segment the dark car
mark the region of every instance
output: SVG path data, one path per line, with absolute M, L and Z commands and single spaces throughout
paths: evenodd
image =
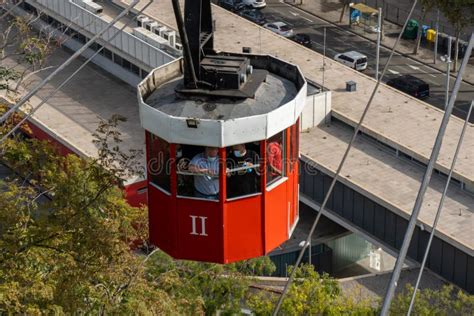
M 429 97 L 429 84 L 428 84 L 422 80 L 411 75 L 404 75 L 388 80 L 387 83 L 388 85 L 393 87 L 408 94 L 417 98 L 421 99 Z
M 300 44 L 309 48 L 313 47 L 312 46 L 312 44 L 310 36 L 307 34 L 302 33 L 298 33 L 291 39 L 296 42 Z
M 246 7 L 241 0 L 218 0 L 217 3 L 220 6 L 228 10 L 233 12 L 237 12 L 241 10 Z
M 240 17 L 241 16 L 248 20 L 249 20 L 259 25 L 262 25 L 266 23 L 267 22 L 265 17 L 263 13 L 259 10 L 255 9 L 245 9 L 239 12 Z

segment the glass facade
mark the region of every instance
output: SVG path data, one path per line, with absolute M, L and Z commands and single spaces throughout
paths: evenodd
M 266 176 L 267 186 L 271 185 L 280 179 L 285 176 L 285 166 L 286 152 L 285 135 L 285 131 L 273 136 L 267 140 L 266 150 L 267 164 L 267 169 Z

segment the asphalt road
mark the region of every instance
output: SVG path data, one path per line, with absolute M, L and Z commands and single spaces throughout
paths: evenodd
M 262 11 L 269 22 L 280 21 L 285 22 L 293 28 L 295 33 L 305 33 L 309 35 L 312 41 L 312 49 L 321 53 L 323 52 L 324 34 L 324 28 L 326 28 L 326 55 L 332 59 L 335 54 L 351 50 L 355 50 L 368 56 L 368 69 L 362 72 L 370 76 L 375 76 L 376 60 L 376 45 L 372 42 L 362 37 L 355 35 L 347 30 L 329 23 L 290 5 L 282 3 L 277 0 L 267 0 L 267 6 Z M 386 75 L 384 81 L 402 74 L 410 74 L 423 80 L 430 85 L 430 97 L 423 100 L 441 109 L 444 109 L 445 99 L 446 74 L 399 54 L 394 54 Z M 464 119 L 465 119 L 470 103 L 474 98 L 474 86 L 467 83 L 463 82 L 457 98 L 453 114 Z M 381 47 L 380 54 L 380 74 L 385 65 L 390 53 L 388 49 Z M 450 90 L 454 84 L 454 78 L 450 77 Z M 474 124 L 474 115 L 472 115 L 471 120 Z

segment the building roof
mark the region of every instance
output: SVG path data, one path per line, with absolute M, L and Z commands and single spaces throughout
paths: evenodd
M 362 127 L 363 132 L 403 152 L 424 163 L 428 162 L 434 142 L 443 114 L 441 110 L 386 85 L 382 83 Z M 321 83 L 322 77 L 323 55 L 282 37 L 217 6 L 212 6 L 213 16 L 216 22 L 215 41 L 216 49 L 226 51 L 241 52 L 242 47 L 251 47 L 253 53 L 270 54 L 298 65 L 308 79 Z M 356 125 L 366 105 L 375 84 L 374 79 L 330 59 L 326 58 L 324 86 L 332 91 L 332 115 L 352 126 Z M 474 187 L 474 124 L 469 124 L 453 177 Z M 442 148 L 436 166 L 437 170 L 447 174 L 463 124 L 462 120 L 453 116 L 448 125 Z M 146 14 L 168 25 L 175 26 L 175 19 L 170 0 L 156 0 L 145 10 Z M 348 93 L 344 87 L 349 79 L 357 82 L 357 91 Z M 113 0 L 116 4 L 126 6 L 131 0 Z M 144 6 L 148 1 L 142 0 L 137 7 L 138 9 Z
M 411 213 L 425 168 L 402 157 L 398 157 L 366 138 L 360 137 L 355 143 L 344 167 L 341 172 L 341 181 L 355 190 L 360 192 L 397 214 L 404 218 L 408 218 Z M 461 249 L 471 256 L 474 254 L 474 240 L 473 236 L 474 218 L 474 197 L 464 192 L 458 187 L 451 185 L 445 199 L 444 206 L 436 232 L 437 236 Z M 305 160 L 311 161 L 330 175 L 334 174 L 352 135 L 352 129 L 340 123 L 334 123 L 330 126 L 319 127 L 311 129 L 308 133 L 301 133 L 300 150 Z M 434 220 L 446 180 L 444 176 L 434 174 L 426 193 L 418 219 L 418 224 L 423 224 L 425 229 L 430 231 Z
M 373 15 L 374 15 L 378 14 L 378 10 L 362 3 L 359 3 L 351 5 L 351 8 L 359 11 L 364 14 Z

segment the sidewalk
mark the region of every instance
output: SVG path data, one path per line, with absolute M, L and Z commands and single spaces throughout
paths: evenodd
M 353 33 L 375 42 L 377 37 L 376 33 L 369 33 L 362 28 L 357 26 L 349 27 L 349 13 L 347 9 L 344 14 L 343 21 L 339 23 L 340 16 L 342 8 L 342 4 L 337 0 L 323 0 L 303 1 L 303 4 L 294 4 L 295 0 L 283 0 L 288 4 L 293 5 L 306 12 L 329 22 Z M 428 66 L 436 69 L 442 72 L 446 72 L 446 64 L 439 60 L 434 64 L 433 62 L 434 54 L 433 50 L 420 46 L 417 56 L 413 55 L 413 49 L 416 41 L 405 40 L 401 39 L 396 51 L 402 55 L 420 62 Z M 384 23 L 384 36 L 382 41 L 382 45 L 390 49 L 392 48 L 402 27 L 386 21 Z M 474 65 L 469 63 L 463 76 L 463 80 L 470 84 L 474 84 Z M 462 60 L 458 59 L 458 69 Z M 438 56 L 442 55 L 438 50 Z

